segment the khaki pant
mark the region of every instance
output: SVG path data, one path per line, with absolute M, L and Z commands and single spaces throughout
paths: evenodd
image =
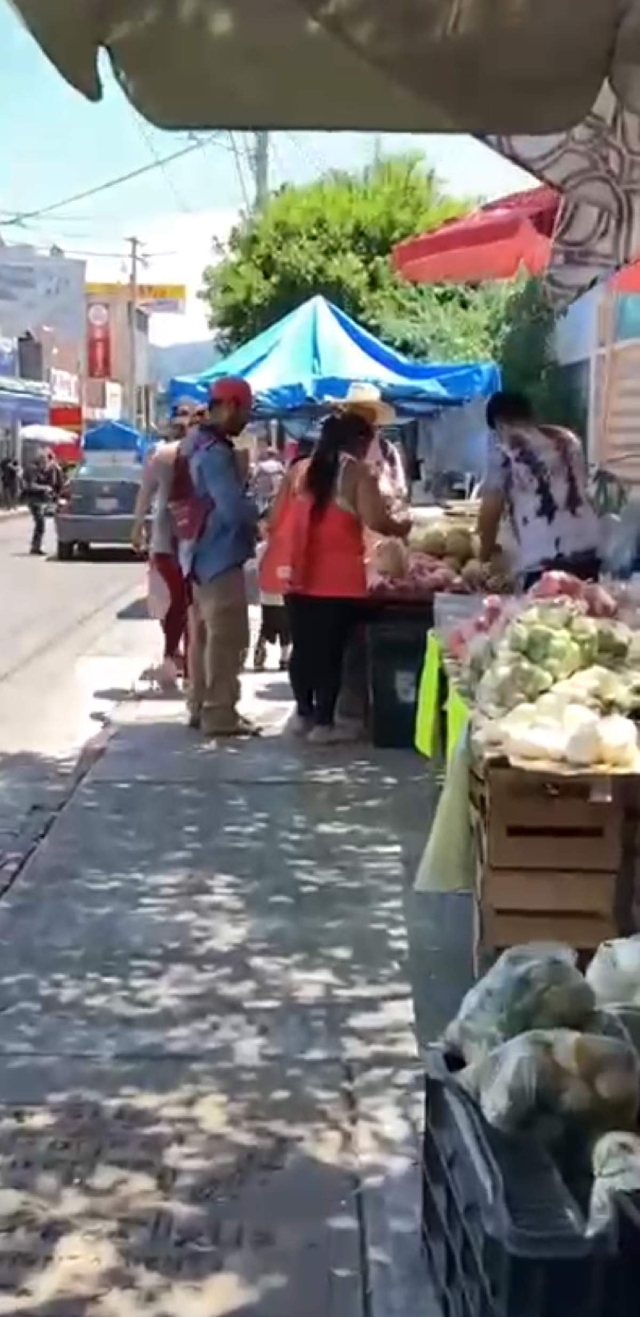
M 249 622 L 244 570 L 236 567 L 208 583 L 193 585 L 193 600 L 189 621 L 189 705 L 192 716 L 201 715 L 203 731 L 213 735 L 231 732 L 238 726 L 237 704 L 240 696 L 240 677 L 249 644 Z

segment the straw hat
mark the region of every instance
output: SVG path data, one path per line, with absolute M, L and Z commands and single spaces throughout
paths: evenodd
M 331 400 L 333 406 L 340 411 L 351 411 L 362 415 L 374 425 L 378 427 L 393 424 L 396 418 L 396 413 L 394 408 L 383 400 L 379 388 L 372 384 L 365 382 L 355 382 L 350 385 L 344 398 Z

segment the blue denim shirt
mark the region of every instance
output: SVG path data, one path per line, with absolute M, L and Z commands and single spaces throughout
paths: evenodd
M 255 503 L 246 493 L 239 478 L 233 446 L 221 441 L 210 446 L 197 449 L 190 458 L 190 469 L 193 486 L 199 496 L 211 499 L 214 506 L 209 514 L 204 532 L 193 549 L 191 566 L 195 579 L 203 583 L 209 582 L 235 567 L 242 566 L 254 553 L 258 511 Z

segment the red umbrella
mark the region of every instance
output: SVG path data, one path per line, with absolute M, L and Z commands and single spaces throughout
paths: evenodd
M 476 283 L 488 280 L 513 278 L 523 270 L 532 276 L 546 273 L 552 260 L 556 233 L 556 265 L 564 245 L 569 271 L 573 255 L 576 271 L 580 269 L 579 248 L 564 238 L 562 219 L 559 223 L 560 194 L 546 185 L 513 194 L 483 206 L 464 217 L 446 222 L 437 229 L 401 243 L 393 250 L 393 267 L 408 280 L 419 283 L 462 282 Z M 610 277 L 609 286 L 614 293 L 640 293 L 640 260 L 625 266 Z M 586 267 L 583 286 L 587 287 L 598 277 L 597 272 Z
M 491 202 L 464 217 L 447 222 L 435 230 L 399 244 L 392 253 L 395 270 L 414 282 L 479 282 L 491 279 L 514 278 L 522 268 L 532 275 L 541 274 L 548 266 L 554 229 L 559 207 L 559 194 L 549 187 L 541 186 Z

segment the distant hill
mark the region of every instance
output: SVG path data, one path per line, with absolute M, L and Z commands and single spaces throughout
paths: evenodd
M 220 359 L 220 353 L 211 339 L 188 343 L 178 343 L 166 346 L 150 345 L 150 363 L 153 378 L 163 389 L 172 377 L 186 375 L 198 374 L 207 369 Z

